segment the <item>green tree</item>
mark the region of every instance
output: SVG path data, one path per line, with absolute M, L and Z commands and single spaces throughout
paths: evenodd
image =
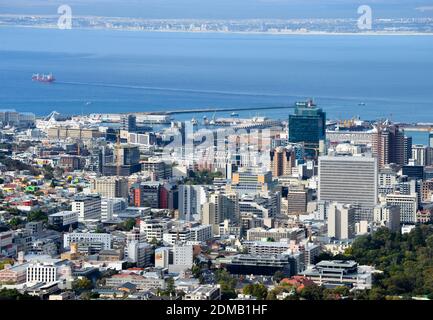
M 285 274 L 281 271 L 276 271 L 273 276 L 273 281 L 277 282 L 278 283 L 283 279 L 285 278 Z
M 11 227 L 11 228 L 15 229 L 18 228 L 18 227 L 23 225 L 24 223 L 22 219 L 18 217 L 14 217 L 10 219 L 8 223 Z
M 91 281 L 87 278 L 83 277 L 83 278 L 76 279 L 72 284 L 72 289 L 76 292 L 81 293 L 84 291 L 91 290 L 93 287 L 93 285 Z
M 306 300 L 322 300 L 323 298 L 323 289 L 320 287 L 314 284 L 310 284 L 312 285 L 306 285 L 300 292 L 300 297 Z
M 36 210 L 38 211 L 33 211 L 28 213 L 27 216 L 27 221 L 29 222 L 36 221 L 40 221 L 47 222 L 48 220 L 48 215 L 40 210 Z
M 257 284 L 250 284 L 246 285 L 243 289 L 243 293 L 246 294 L 254 296 L 260 300 L 264 300 L 267 296 L 268 295 L 268 291 L 265 285 L 261 283 Z

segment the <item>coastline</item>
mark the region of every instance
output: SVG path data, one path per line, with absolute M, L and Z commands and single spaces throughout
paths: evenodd
M 225 31 L 203 30 L 148 30 L 128 28 L 86 27 L 73 27 L 72 30 L 82 30 L 89 31 L 93 30 L 129 32 L 156 33 L 169 33 L 192 34 L 220 34 L 255 35 L 289 36 L 433 36 L 433 32 L 405 32 L 399 31 L 395 32 L 389 31 L 379 31 L 357 32 L 344 32 L 312 31 L 288 31 L 284 32 L 268 31 Z M 0 29 L 5 28 L 18 28 L 41 29 L 58 29 L 57 25 L 14 25 L 0 24 Z

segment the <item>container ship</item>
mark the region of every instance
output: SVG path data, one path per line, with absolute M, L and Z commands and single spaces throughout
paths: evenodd
M 33 74 L 32 76 L 32 80 L 35 81 L 42 82 L 46 82 L 50 83 L 54 81 L 56 81 L 55 80 L 54 76 L 50 73 L 51 74 L 41 74 L 37 73 L 39 74 Z

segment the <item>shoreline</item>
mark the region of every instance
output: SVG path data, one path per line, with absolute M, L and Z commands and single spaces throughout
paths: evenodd
M 90 30 L 107 31 L 134 32 L 151 33 L 170 33 L 193 34 L 224 34 L 247 35 L 261 35 L 284 36 L 360 36 L 433 36 L 433 32 L 405 32 L 399 31 L 395 32 L 387 31 L 353 32 L 339 32 L 317 31 L 289 31 L 285 32 L 265 31 L 223 31 L 201 30 L 192 31 L 186 30 L 145 30 L 126 28 L 117 28 L 95 27 L 92 28 L 88 27 L 74 27 L 68 30 L 76 30 L 92 31 Z M 0 30 L 3 28 L 17 28 L 40 29 L 50 30 L 57 29 L 63 31 L 67 31 L 67 30 L 63 30 L 54 25 L 45 25 L 41 26 L 35 25 L 10 25 L 0 24 Z

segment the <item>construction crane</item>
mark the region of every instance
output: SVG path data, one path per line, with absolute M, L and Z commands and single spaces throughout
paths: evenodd
M 116 152 L 116 176 L 118 177 L 120 176 L 121 162 L 120 151 L 121 147 L 120 140 L 120 134 L 118 131 L 116 138 L 116 148 L 115 146 Z

